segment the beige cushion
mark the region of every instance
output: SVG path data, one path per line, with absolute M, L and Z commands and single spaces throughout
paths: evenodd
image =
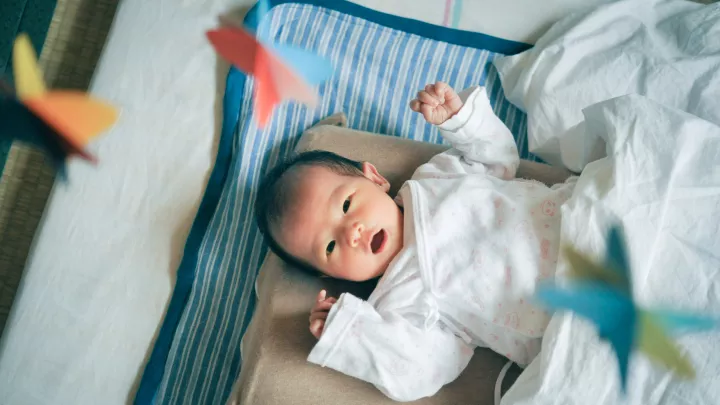
M 305 359 L 316 341 L 308 329 L 309 311 L 319 290 L 326 288 L 330 296 L 337 296 L 342 292 L 349 291 L 360 297 L 367 297 L 372 290 L 372 284 L 357 284 L 335 280 L 314 278 L 287 268 L 274 254 L 268 254 L 260 272 L 257 285 L 259 299 L 254 316 L 243 342 L 243 366 L 230 403 L 246 405 L 307 405 L 330 404 L 358 405 L 394 403 L 370 384 L 309 363 Z M 305 132 L 298 146 L 298 151 L 318 149 L 332 151 L 352 159 L 372 162 L 392 184 L 394 193 L 412 174 L 416 168 L 447 147 L 360 132 L 343 128 L 345 121 L 343 116 L 334 116 L 319 125 Z M 419 404 L 492 405 L 495 380 L 506 359 L 486 349 L 478 349 L 470 364 L 459 379 L 443 388 L 437 395 L 415 402 Z M 569 176 L 569 172 L 530 162 L 522 162 L 519 175 L 552 184 L 563 181 Z M 507 389 L 519 374 L 519 368 L 512 367 L 502 386 Z

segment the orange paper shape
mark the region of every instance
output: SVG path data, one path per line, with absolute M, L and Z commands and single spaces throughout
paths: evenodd
M 18 98 L 34 115 L 42 120 L 54 131 L 57 138 L 53 141 L 61 145 L 68 155 L 78 155 L 84 159 L 94 161 L 93 157 L 84 149 L 91 140 L 111 126 L 117 120 L 117 112 L 114 107 L 85 93 L 76 91 L 47 91 L 43 82 L 35 53 L 27 35 L 22 33 L 16 40 L 13 52 L 14 72 Z
M 313 106 L 318 102 L 317 96 L 309 84 L 305 82 L 301 76 L 294 71 L 266 45 L 257 40 L 255 36 L 240 28 L 225 28 L 207 31 L 208 38 L 220 55 L 246 74 L 254 76 L 256 82 L 254 89 L 254 106 L 258 127 L 264 127 L 268 120 L 274 106 L 285 100 L 292 100 Z

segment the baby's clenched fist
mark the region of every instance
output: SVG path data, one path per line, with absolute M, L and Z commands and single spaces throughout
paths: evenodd
M 429 84 L 421 91 L 417 93 L 417 98 L 411 101 L 410 107 L 413 111 L 421 113 L 428 123 L 435 125 L 440 125 L 456 114 L 462 108 L 463 103 L 459 96 L 448 84 L 441 82 L 437 82 L 434 84 Z

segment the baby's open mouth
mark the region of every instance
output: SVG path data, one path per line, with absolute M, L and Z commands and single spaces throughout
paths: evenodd
M 371 243 L 371 249 L 373 254 L 377 254 L 383 251 L 385 247 L 387 238 L 387 233 L 384 229 L 380 229 L 373 237 Z

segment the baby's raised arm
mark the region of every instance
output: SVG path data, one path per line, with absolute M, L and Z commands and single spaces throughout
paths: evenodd
M 469 88 L 458 94 L 447 84 L 440 82 L 426 86 L 410 104 L 412 110 L 421 113 L 428 122 L 438 126 L 444 138 L 451 143 L 454 149 L 435 158 L 433 164 L 423 169 L 432 171 L 432 166 L 442 172 L 483 172 L 493 176 L 505 179 L 513 179 L 520 161 L 513 135 L 507 127 L 494 113 L 484 87 Z M 448 159 L 444 161 L 443 156 L 450 157 L 459 155 L 462 157 L 463 166 L 457 167 L 458 159 Z

